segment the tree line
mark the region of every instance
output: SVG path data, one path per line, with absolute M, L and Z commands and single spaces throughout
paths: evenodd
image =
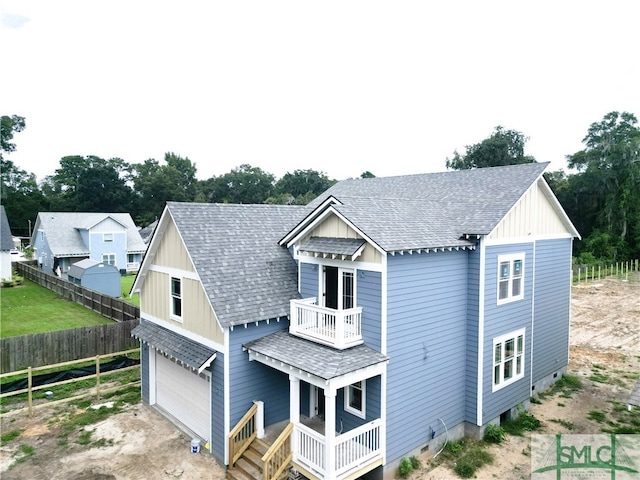
M 15 234 L 27 236 L 29 226 L 39 211 L 129 212 L 138 226 L 146 226 L 160 216 L 166 201 L 243 203 L 306 204 L 337 181 L 316 170 L 294 170 L 277 180 L 273 174 L 247 164 L 243 164 L 222 175 L 203 180 L 196 179 L 197 167 L 187 158 L 171 152 L 166 153 L 162 162 L 150 159 L 138 164 L 131 164 L 119 158 L 104 159 L 94 156 L 65 156 L 60 161 L 60 167 L 38 184 L 34 174 L 25 171 L 3 156 L 16 150 L 12 137 L 26 127 L 25 118 L 14 115 L 1 117 L 0 159 L 2 172 L 2 201 Z M 609 112 L 601 121 L 591 124 L 583 140 L 584 149 L 566 156 L 569 173 L 562 170 L 545 173 L 545 178 L 583 238 L 575 244 L 574 251 L 578 262 L 585 263 L 620 261 L 640 256 L 640 128 L 634 115 L 627 112 Z M 527 138 L 523 133 L 498 126 L 488 138 L 476 144 L 466 146 L 463 154 L 456 151 L 445 162 L 446 168 L 455 170 L 534 162 L 535 158 L 525 154 Z M 366 171 L 360 177 L 373 177 L 372 172 Z

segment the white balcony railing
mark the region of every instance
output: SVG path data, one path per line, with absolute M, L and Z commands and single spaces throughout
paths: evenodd
M 126 267 L 126 271 L 129 272 L 134 271 L 138 271 L 140 266 L 140 263 L 138 262 L 127 262 Z
M 300 300 L 291 300 L 290 314 L 291 318 L 290 325 L 290 333 L 320 343 L 339 349 L 345 349 L 363 343 L 362 334 L 362 308 L 358 307 L 344 310 L 337 310 L 316 305 L 316 298 L 309 298 Z
M 293 443 L 294 455 L 294 461 L 313 472 L 320 478 L 329 476 L 338 479 L 346 477 L 355 470 L 360 470 L 383 457 L 380 438 L 381 419 L 377 419 L 355 429 L 336 436 L 334 443 L 332 459 L 334 464 L 326 468 L 326 437 L 302 424 L 294 424 L 294 439 Z M 332 475 L 326 474 L 333 471 Z

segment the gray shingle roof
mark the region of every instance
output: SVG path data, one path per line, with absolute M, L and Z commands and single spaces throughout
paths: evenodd
M 338 377 L 388 360 L 388 357 L 363 344 L 343 350 L 339 350 L 304 339 L 296 337 L 283 330 L 247 343 L 243 347 L 250 351 L 264 355 L 326 380 Z
M 15 247 L 14 246 L 12 234 L 9 223 L 4 206 L 0 204 L 0 251 L 8 251 Z
M 146 250 L 146 246 L 141 237 L 129 213 L 99 213 L 77 212 L 39 212 L 37 221 L 38 227 L 45 231 L 49 246 L 53 254 L 58 257 L 71 256 L 87 256 L 91 253 L 83 241 L 78 229 L 90 228 L 106 218 L 110 217 L 127 228 L 127 253 L 142 253 Z
M 309 204 L 308 209 L 314 209 L 332 195 L 343 205 L 334 205 L 335 209 L 384 250 L 388 252 L 413 249 L 472 245 L 463 239 L 464 235 L 488 234 L 542 174 L 548 163 L 532 163 L 519 165 L 403 176 L 345 180 L 337 183 Z
M 101 263 L 88 258 L 79 261 L 71 265 L 67 273 L 69 277 L 82 278 L 87 269 L 99 264 Z
M 131 336 L 138 339 L 164 354 L 174 358 L 194 369 L 200 371 L 208 365 L 216 351 L 199 343 L 189 339 L 162 327 L 154 323 L 146 321 L 143 321 L 131 331 Z
M 297 274 L 295 262 L 287 249 L 278 245 L 278 240 L 303 212 L 304 207 L 279 205 L 215 204 L 167 202 L 167 208 L 177 227 L 184 242 L 207 295 L 222 327 L 226 327 L 288 316 L 291 299 L 300 298 L 297 288 Z

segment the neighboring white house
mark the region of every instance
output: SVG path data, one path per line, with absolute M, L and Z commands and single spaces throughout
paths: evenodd
M 12 276 L 11 253 L 14 248 L 13 238 L 4 206 L 0 205 L 0 276 L 1 280 L 12 281 Z

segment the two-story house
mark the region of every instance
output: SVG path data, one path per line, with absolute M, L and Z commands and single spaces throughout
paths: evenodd
M 90 259 L 108 265 L 114 266 L 121 272 L 138 271 L 146 246 L 129 213 L 52 212 L 40 212 L 37 217 L 31 239 L 35 257 L 43 269 L 56 271 L 59 266 L 61 273 L 66 273 L 73 263 L 85 259 Z
M 133 290 L 141 294 L 141 323 L 132 333 L 142 341 L 142 397 L 203 442 L 208 452 L 232 469 L 246 443 L 264 435 L 263 427 L 281 426 L 282 433 L 262 459 L 269 479 L 290 465 L 308 478 L 339 479 L 392 476 L 402 458 L 465 435 L 480 437 L 487 425 L 511 417 L 519 405 L 527 406 L 531 395 L 560 378 L 568 365 L 572 238 L 579 237 L 542 175 L 547 164 L 530 164 L 430 174 L 348 180 L 337 183 L 306 207 L 168 203 L 150 242 Z

